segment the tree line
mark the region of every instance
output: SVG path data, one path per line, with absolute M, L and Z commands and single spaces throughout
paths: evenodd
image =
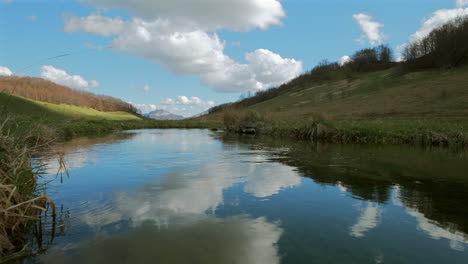
M 463 16 L 455 19 L 434 30 L 427 36 L 419 40 L 411 42 L 406 48 L 403 55 L 405 61 L 404 66 L 409 70 L 415 70 L 431 68 L 449 68 L 459 66 L 468 62 L 468 16 Z
M 123 111 L 133 113 L 137 113 L 137 109 L 132 105 L 114 97 L 102 95 L 98 95 L 88 92 L 75 90 L 43 79 L 30 77 L 14 77 L 13 76 L 0 78 L 0 92 L 4 92 L 10 94 L 48 103 L 59 104 L 66 104 L 90 108 L 101 111 L 109 112 L 118 111 Z

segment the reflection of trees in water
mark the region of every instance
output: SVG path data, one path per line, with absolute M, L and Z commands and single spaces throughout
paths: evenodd
M 422 182 L 410 188 L 403 186 L 400 191 L 400 199 L 404 206 L 412 210 L 419 212 L 422 216 L 435 222 L 435 224 L 454 234 L 461 232 L 465 242 L 468 242 L 468 219 L 467 221 L 468 210 L 466 202 L 468 200 L 468 196 L 466 193 L 468 189 L 466 185 L 435 182 Z
M 468 222 L 466 217 L 468 213 L 468 179 L 465 174 L 468 169 L 468 154 L 464 152 L 453 152 L 448 149 L 437 149 L 433 150 L 407 146 L 336 145 L 316 144 L 307 144 L 303 142 L 294 142 L 262 138 L 255 140 L 238 136 L 228 135 L 221 139 L 228 145 L 242 145 L 258 149 L 281 150 L 272 159 L 297 168 L 302 176 L 312 178 L 317 184 L 333 185 L 347 191 L 356 198 L 379 203 L 389 203 L 394 187 L 399 186 L 399 198 L 403 206 L 415 210 L 420 214 L 446 230 L 454 234 L 462 232 L 464 237 L 468 239 Z

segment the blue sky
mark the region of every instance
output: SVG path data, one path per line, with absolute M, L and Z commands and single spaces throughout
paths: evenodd
M 173 0 L 174 6 L 163 1 L 138 0 L 134 1 L 112 0 L 85 0 L 81 1 L 65 0 L 0 0 L 0 66 L 6 67 L 16 74 L 48 78 L 79 89 L 87 89 L 94 93 L 110 95 L 137 104 L 145 111 L 156 108 L 162 108 L 188 116 L 204 110 L 210 106 L 235 100 L 245 91 L 256 91 L 276 85 L 310 69 L 324 58 L 334 61 L 359 49 L 380 43 L 387 43 L 394 49 L 409 41 L 411 35 L 444 22 L 454 12 L 465 14 L 467 1 L 443 0 L 325 0 L 237 0 L 218 0 L 230 6 L 216 5 L 210 0 Z M 378 31 L 377 42 L 372 43 L 369 35 L 373 29 Z M 365 21 L 360 25 L 355 14 L 362 14 Z M 171 38 L 176 35 L 187 42 L 182 44 Z M 44 59 L 62 54 L 72 55 L 48 60 Z M 366 32 L 362 25 L 370 25 Z M 204 3 L 191 5 L 186 2 Z M 92 47 L 107 47 L 111 48 L 97 49 Z M 44 64 L 53 68 L 43 68 Z M 181 11 L 180 6 L 188 7 Z

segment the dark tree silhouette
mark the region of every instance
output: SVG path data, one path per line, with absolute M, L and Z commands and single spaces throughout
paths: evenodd
M 409 71 L 414 70 L 430 68 L 449 68 L 459 66 L 468 62 L 468 16 L 460 17 L 434 30 L 427 36 L 419 40 L 411 42 L 406 48 L 403 55 L 405 60 L 404 64 Z

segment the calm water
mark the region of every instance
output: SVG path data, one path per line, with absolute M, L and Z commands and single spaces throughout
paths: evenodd
M 81 138 L 56 147 L 56 151 L 62 153 L 69 170 L 69 176 L 54 177 L 60 167 L 56 154 L 41 158 L 48 163 L 46 170 L 50 175 L 44 181 L 53 180 L 48 184 L 47 191 L 57 205 L 58 214 L 54 226 L 50 218 L 43 221 L 39 241 L 35 241 L 39 248 L 48 249 L 26 263 L 246 263 L 468 263 L 468 154 L 446 150 L 431 150 L 401 146 L 350 146 L 318 145 L 242 137 L 229 137 L 220 132 L 201 130 L 144 130 L 123 132 L 100 138 Z

